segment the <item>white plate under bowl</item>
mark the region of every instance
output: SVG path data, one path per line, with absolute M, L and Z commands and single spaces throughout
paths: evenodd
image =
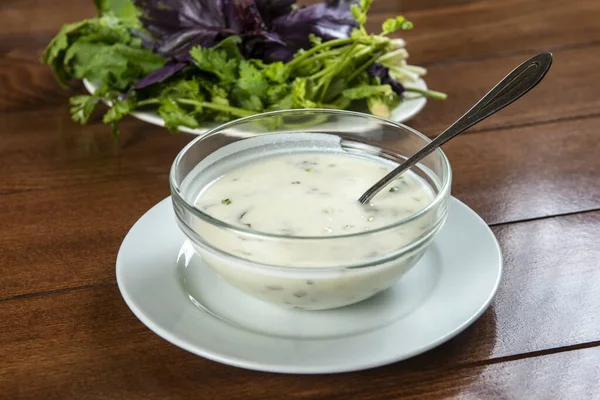
M 390 119 L 396 122 L 402 123 L 416 116 L 423 108 L 426 105 L 427 99 L 419 94 L 412 92 L 406 92 L 404 101 L 397 107 L 392 110 Z M 148 111 L 131 112 L 132 116 L 138 119 L 151 124 L 164 127 L 164 120 L 154 112 Z M 200 128 L 192 129 L 185 127 L 180 127 L 179 131 L 196 135 L 200 135 L 217 126 L 220 124 L 213 122 L 204 122 Z M 96 90 L 98 86 L 84 78 L 83 83 L 87 91 L 92 95 Z M 427 91 L 426 82 L 419 78 L 415 83 L 409 86 Z M 239 136 L 244 136 L 242 131 Z
M 502 256 L 494 235 L 482 219 L 464 204 L 452 197 L 446 223 L 420 262 L 390 289 L 366 301 L 344 308 L 320 311 L 287 310 L 250 298 L 220 279 L 194 252 L 176 225 L 171 200 L 167 198 L 156 205 L 140 218 L 125 237 L 117 257 L 116 272 L 119 289 L 128 306 L 143 323 L 162 338 L 190 352 L 218 362 L 248 369 L 284 373 L 334 373 L 366 369 L 400 361 L 424 352 L 454 337 L 475 321 L 488 307 L 498 288 L 502 271 Z

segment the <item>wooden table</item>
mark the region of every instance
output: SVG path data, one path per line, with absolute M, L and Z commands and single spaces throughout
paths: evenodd
M 454 168 L 453 194 L 478 212 L 496 233 L 505 256 L 505 272 L 501 288 L 490 309 L 468 330 L 436 349 L 411 360 L 363 372 L 323 376 L 280 375 L 248 371 L 214 363 L 184 351 L 160 339 L 138 321 L 121 298 L 115 282 L 115 259 L 120 243 L 130 227 L 148 209 L 169 194 L 167 175 L 173 157 L 192 137 L 177 135 L 132 119 L 125 120 L 119 148 L 114 147 L 106 127 L 97 119 L 85 127 L 70 121 L 66 93 L 55 82 L 48 68 L 38 63 L 40 52 L 62 24 L 93 15 L 92 0 L 1 0 L 0 5 L 0 399 L 137 399 L 205 398 L 210 399 L 354 399 L 438 398 L 585 399 L 600 397 L 600 0 L 376 0 L 371 20 L 373 28 L 389 15 L 403 12 L 417 27 L 406 35 L 412 62 L 428 67 L 428 85 L 449 94 L 447 102 L 431 102 L 409 125 L 435 136 L 516 65 L 541 50 L 552 50 L 556 62 L 544 82 L 524 99 L 444 147 Z

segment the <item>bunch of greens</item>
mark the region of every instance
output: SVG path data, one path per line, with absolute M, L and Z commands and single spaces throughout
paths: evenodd
M 158 113 L 168 129 L 175 131 L 181 126 L 196 128 L 203 121 L 223 122 L 266 111 L 299 108 L 322 108 L 345 109 L 360 102 L 365 103 L 372 114 L 388 117 L 391 109 L 401 102 L 405 91 L 416 91 L 426 96 L 443 99 L 446 95 L 432 91 L 421 91 L 405 85 L 425 74 L 425 69 L 406 64 L 407 53 L 402 39 L 389 39 L 388 34 L 412 28 L 412 24 L 401 17 L 385 20 L 380 35 L 368 34 L 365 25 L 372 0 L 353 2 L 330 0 L 308 7 L 298 8 L 292 0 L 134 0 L 95 0 L 99 17 L 64 26 L 45 51 L 43 61 L 52 67 L 60 83 L 64 85 L 72 79 L 85 79 L 100 86 L 93 95 L 73 96 L 70 101 L 74 121 L 86 123 L 100 102 L 110 105 L 102 120 L 112 125 L 113 136 L 118 137 L 118 122 L 133 111 L 150 110 Z

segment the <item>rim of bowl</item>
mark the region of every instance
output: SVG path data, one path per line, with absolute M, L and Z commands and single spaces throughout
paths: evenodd
M 372 230 L 341 235 L 323 236 L 294 236 L 263 232 L 243 227 L 232 225 L 206 214 L 185 200 L 182 196 L 175 178 L 177 168 L 183 156 L 197 143 L 230 127 L 238 125 L 257 119 L 284 114 L 289 115 L 306 113 L 337 114 L 377 120 L 406 130 L 422 139 L 427 143 L 432 142 L 429 138 L 415 129 L 389 119 L 355 111 L 315 108 L 281 110 L 256 114 L 251 116 L 240 118 L 218 126 L 195 138 L 182 149 L 175 158 L 170 169 L 169 178 L 171 193 L 188 211 L 206 222 L 238 233 L 247 234 L 274 239 L 315 240 L 341 239 L 374 234 L 396 228 L 414 220 L 425 214 L 438 205 L 446 196 L 449 191 L 452 179 L 452 172 L 449 160 L 443 151 L 439 147 L 434 150 L 441 158 L 446 179 L 442 181 L 441 187 L 432 202 L 418 212 L 396 222 Z

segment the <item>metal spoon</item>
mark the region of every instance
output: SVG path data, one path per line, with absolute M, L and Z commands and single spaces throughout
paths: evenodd
M 543 78 L 551 66 L 553 58 L 551 52 L 544 52 L 533 57 L 521 64 L 503 79 L 468 111 L 460 118 L 427 145 L 368 189 L 358 200 L 363 204 L 369 202 L 375 195 L 398 176 L 414 165 L 437 148 L 474 125 L 499 111 L 519 98 L 536 86 Z

